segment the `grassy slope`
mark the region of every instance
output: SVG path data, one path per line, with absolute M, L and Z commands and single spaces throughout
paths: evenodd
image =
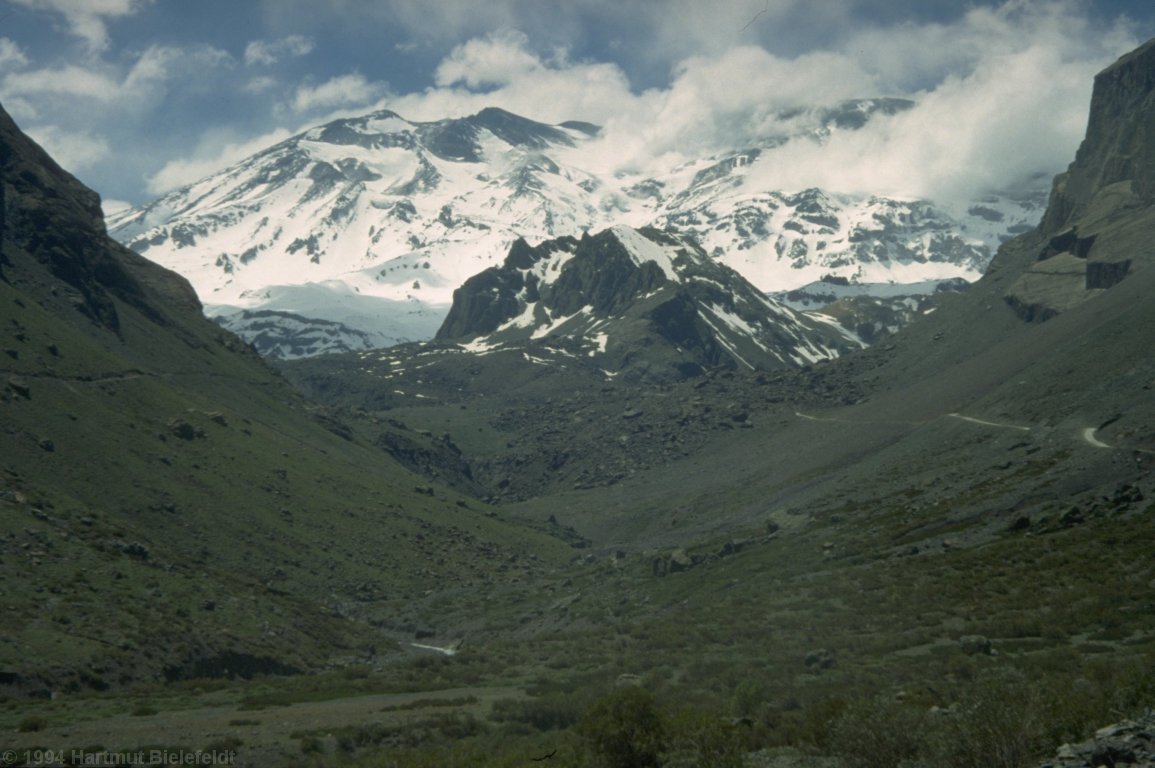
M 496 519 L 479 505 L 431 485 L 365 443 L 335 435 L 287 385 L 239 342 L 203 318 L 184 281 L 105 240 L 102 229 L 83 220 L 88 194 L 43 157 L 8 134 L 17 170 L 4 178 L 11 222 L 0 271 L 0 574 L 7 620 L 0 634 L 0 670 L 13 691 L 103 688 L 162 676 L 315 667 L 329 661 L 385 654 L 417 629 L 438 630 L 438 616 L 412 612 L 412 599 L 434 588 L 478 587 L 494 589 L 570 556 L 565 544 Z M 40 256 L 25 249 L 38 238 L 20 219 L 46 212 L 63 217 L 71 199 L 80 213 L 52 224 L 59 236 Z M 76 266 L 81 276 L 68 283 L 49 270 Z M 220 661 L 221 654 L 244 654 L 255 659 Z M 84 303 L 102 306 L 98 320 Z

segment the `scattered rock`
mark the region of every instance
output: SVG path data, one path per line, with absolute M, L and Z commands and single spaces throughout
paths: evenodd
M 25 399 L 31 399 L 30 388 L 29 384 L 23 379 L 19 377 L 13 376 L 8 379 L 7 386 L 13 393 Z
M 1116 507 L 1123 507 L 1144 501 L 1144 496 L 1139 487 L 1131 484 L 1120 484 L 1110 499 L 1110 503 Z
M 1099 729 L 1093 738 L 1075 745 L 1065 744 L 1057 750 L 1055 757 L 1041 762 L 1039 768 L 1095 768 L 1127 765 L 1148 766 L 1155 765 L 1155 712 L 1149 712 L 1136 719 L 1124 721 Z
M 1025 514 L 1018 517 L 1009 525 L 1007 530 L 1011 532 L 1020 532 L 1028 530 L 1031 525 L 1031 518 Z
M 805 664 L 806 668 L 812 671 L 818 671 L 833 668 L 836 663 L 834 652 L 824 648 L 809 651 L 805 657 Z
M 675 573 L 690 570 L 695 564 L 693 559 L 682 549 L 676 549 L 669 557 L 668 573 Z
M 127 556 L 142 560 L 147 560 L 151 556 L 148 547 L 138 542 L 134 542 L 126 544 L 122 543 L 119 547 L 120 551 Z
M 1060 522 L 1063 527 L 1071 527 L 1085 523 L 1085 517 L 1079 507 L 1073 506 L 1060 517 Z
M 184 419 L 174 418 L 168 422 L 167 426 L 169 433 L 180 439 L 189 441 L 206 436 L 202 429 L 195 427 L 190 423 Z
M 958 643 L 960 650 L 967 655 L 992 655 L 993 651 L 991 640 L 983 635 L 966 635 L 959 638 Z

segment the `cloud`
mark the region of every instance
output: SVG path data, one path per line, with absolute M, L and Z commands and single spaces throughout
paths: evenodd
M 80 172 L 90 168 L 111 156 L 111 147 L 105 140 L 85 134 L 71 133 L 54 126 L 31 127 L 27 132 L 62 167 L 73 173 Z
M 0 67 L 6 68 L 17 69 L 25 66 L 29 63 L 26 56 L 17 44 L 8 38 L 0 38 Z
M 123 106 L 148 100 L 157 96 L 169 80 L 182 75 L 204 76 L 205 70 L 230 63 L 232 59 L 227 52 L 207 46 L 184 48 L 152 46 L 143 50 L 126 70 L 119 70 L 113 66 L 94 62 L 84 65 L 70 64 L 54 68 L 28 69 L 7 74 L 0 82 L 0 95 L 6 99 L 22 97 L 41 108 L 63 101 L 67 107 L 74 108 L 77 100 Z
M 292 133 L 287 129 L 278 128 L 266 134 L 253 138 L 238 141 L 225 138 L 222 131 L 208 131 L 201 138 L 200 145 L 193 153 L 193 158 L 171 160 L 147 179 L 147 190 L 150 195 L 161 196 L 171 191 L 195 182 L 290 137 Z
M 489 106 L 498 106 L 531 118 L 547 122 L 560 122 L 573 119 L 602 122 L 634 99 L 624 72 L 614 64 L 594 62 L 569 62 L 566 50 L 556 49 L 547 60 L 530 51 L 527 37 L 517 33 L 502 33 L 458 45 L 446 56 L 436 70 L 435 81 L 437 86 L 420 93 L 403 95 L 389 100 L 389 107 L 411 120 L 432 120 L 471 114 Z
M 150 46 L 141 53 L 124 78 L 122 92 L 127 97 L 138 97 L 150 88 L 161 87 L 168 82 L 179 78 L 189 81 L 206 78 L 212 69 L 232 67 L 234 60 L 227 51 L 207 45 L 196 45 L 187 47 L 165 46 Z
M 131 209 L 134 205 L 124 200 L 102 198 L 102 209 L 105 216 L 107 217 L 119 212 Z
M 461 84 L 473 89 L 491 86 L 506 86 L 522 78 L 541 72 L 544 68 L 543 62 L 527 50 L 528 39 L 523 33 L 505 32 L 483 39 L 474 39 L 456 47 L 438 66 L 435 75 L 437 85 L 443 87 Z
M 115 18 L 133 15 L 152 0 L 11 0 L 14 4 L 38 11 L 58 13 L 63 16 L 71 34 L 85 41 L 91 51 L 102 51 L 107 49 L 109 44 L 108 32 L 105 23 L 105 18 Z
M 120 83 L 106 73 L 75 65 L 67 65 L 56 69 L 42 69 L 8 74 L 0 83 L 0 91 L 6 99 L 12 97 L 35 97 L 39 100 L 50 97 L 84 98 L 99 101 L 111 101 L 121 93 Z
M 823 147 L 808 139 L 798 139 L 763 156 L 751 171 L 758 184 L 781 189 L 818 187 L 835 192 L 931 199 L 961 205 L 989 192 L 1013 189 L 1042 174 L 1055 174 L 1069 163 L 1084 132 L 1094 74 L 1137 43 L 1123 28 L 1093 29 L 1070 3 L 1012 2 L 998 8 L 975 8 L 951 27 L 927 26 L 892 32 L 887 44 L 899 51 L 923 50 L 909 60 L 881 58 L 876 31 L 862 35 L 860 67 L 871 70 L 881 83 L 912 82 L 934 71 L 951 72 L 912 96 L 918 101 L 915 109 L 887 118 L 873 120 L 860 130 L 835 133 Z
M 262 76 L 249 79 L 242 87 L 245 92 L 255 94 L 267 93 L 274 90 L 280 85 L 279 81 L 275 78 L 267 76 Z
M 758 47 L 743 46 L 714 57 L 693 57 L 679 66 L 670 88 L 649 91 L 634 109 L 606 127 L 619 138 L 638 136 L 638 152 L 644 154 L 643 144 L 659 152 L 680 151 L 692 155 L 759 142 L 789 130 L 789 120 L 782 117 L 801 108 L 827 105 L 877 91 L 874 79 L 843 54 L 816 52 L 791 60 L 777 57 Z
M 310 39 L 301 35 L 293 35 L 274 41 L 256 40 L 248 43 L 244 52 L 243 59 L 246 66 L 272 66 L 278 63 L 282 58 L 304 56 L 314 51 L 315 43 Z
M 149 7 L 148 18 L 122 28 L 140 35 L 178 18 L 171 4 L 140 0 L 11 0 L 22 7 L 53 14 L 60 29 L 88 44 L 51 50 L 20 37 L 20 45 L 0 37 L 0 101 L 23 125 L 52 126 L 56 137 L 102 137 L 116 156 L 98 161 L 97 186 L 116 197 L 134 199 L 147 179 L 149 195 L 189 183 L 302 128 L 386 105 L 412 120 L 463 116 L 493 105 L 548 123 L 582 119 L 605 126 L 596 151 L 602 170 L 640 172 L 797 132 L 806 118 L 798 109 L 880 94 L 916 98 L 919 107 L 856 132 L 835 133 L 823 148 L 810 141 L 793 141 L 754 168 L 770 184 L 915 194 L 957 193 L 1038 172 L 1053 173 L 1069 162 L 1084 125 L 1091 77 L 1135 44 L 1137 26 L 1089 21 L 1103 10 L 1085 0 L 845 0 L 731 0 L 715 5 L 692 0 L 582 0 L 572 3 L 507 0 L 258 0 L 260 32 L 232 31 L 210 45 L 196 43 L 206 31 L 197 24 L 165 34 L 168 45 L 150 45 L 148 36 L 127 49 L 109 50 L 109 25 Z M 100 148 L 76 143 L 72 155 L 91 165 Z M 307 62 L 314 74 L 302 82 L 296 72 Z M 406 83 L 406 94 L 391 92 L 397 82 Z M 378 73 L 397 73 L 391 86 Z
M 526 35 L 505 33 L 467 42 L 453 49 L 437 68 L 437 87 L 389 100 L 390 108 L 411 119 L 428 120 L 472 114 L 487 106 L 498 106 L 546 123 L 582 120 L 605 126 L 599 157 L 609 167 L 618 163 L 640 171 L 654 158 L 674 154 L 689 158 L 777 135 L 782 129 L 779 114 L 802 105 L 824 104 L 876 92 L 876 80 L 844 55 L 818 52 L 787 61 L 754 46 L 737 47 L 715 56 L 690 56 L 678 66 L 669 85 L 635 94 L 623 69 L 613 64 L 570 60 L 566 50 L 555 50 L 547 59 L 530 51 Z
M 639 173 L 738 147 L 767 145 L 769 139 L 791 137 L 808 128 L 808 107 L 835 106 L 842 101 L 875 96 L 903 96 L 916 100 L 916 108 L 892 117 L 877 117 L 862 130 L 837 132 L 822 145 L 803 137 L 765 155 L 752 171 L 765 188 L 796 189 L 818 186 L 837 192 L 962 199 L 1016 186 L 1029 178 L 1060 171 L 1072 157 L 1084 128 L 1093 74 L 1138 43 L 1124 24 L 1091 22 L 1079 3 L 1013 0 L 998 6 L 977 6 L 953 18 L 883 27 L 865 22 L 853 25 L 856 2 L 831 5 L 831 22 L 839 26 L 837 45 L 790 56 L 773 53 L 761 44 L 737 45 L 684 57 L 672 68 L 667 84 L 636 92 L 620 65 L 571 60 L 567 48 L 535 51 L 527 34 L 502 32 L 459 44 L 440 62 L 432 89 L 391 99 L 388 106 L 411 119 L 434 119 L 470 114 L 492 104 L 547 123 L 578 119 L 603 124 L 597 156 L 606 169 Z M 669 8 L 671 18 L 683 9 L 691 19 L 671 20 L 663 39 L 723 39 L 729 21 L 717 25 L 688 5 Z M 794 2 L 761 2 L 752 14 L 768 10 L 756 23 L 779 23 L 798 10 Z M 655 7 L 644 2 L 632 7 L 653 11 Z
M 338 76 L 316 86 L 306 84 L 298 87 L 292 98 L 291 108 L 298 113 L 352 106 L 367 105 L 378 99 L 387 90 L 383 84 L 371 82 L 358 72 Z

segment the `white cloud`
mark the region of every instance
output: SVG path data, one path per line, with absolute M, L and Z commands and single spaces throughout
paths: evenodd
M 207 69 L 228 64 L 232 59 L 225 51 L 205 46 L 184 49 L 175 47 L 153 46 L 142 51 L 126 71 L 94 62 L 84 65 L 70 64 L 55 68 L 24 70 L 10 73 L 0 80 L 0 98 L 22 98 L 34 106 L 37 112 L 66 98 L 69 107 L 74 107 L 76 98 L 111 105 L 124 106 L 146 102 L 158 95 L 174 77 L 186 75 L 202 77 Z
M 436 80 L 439 87 L 390 99 L 389 107 L 410 120 L 432 120 L 475 113 L 488 106 L 498 106 L 536 120 L 558 122 L 575 119 L 602 123 L 635 100 L 624 72 L 613 64 L 568 61 L 565 51 L 558 51 L 547 61 L 528 51 L 528 38 L 518 34 L 506 33 L 468 42 L 453 49 L 437 69 Z
M 155 46 L 108 51 L 108 24 L 151 5 L 159 20 L 166 5 L 148 0 L 11 0 L 22 7 L 55 14 L 62 29 L 87 42 L 89 50 L 50 56 L 0 37 L 0 101 L 24 125 L 56 126 L 49 138 L 101 136 L 132 162 L 106 160 L 100 168 L 114 196 L 133 197 L 138 179 L 147 178 L 150 195 L 189 183 L 301 128 L 386 105 L 412 120 L 463 116 L 493 105 L 545 122 L 584 120 L 605 126 L 598 149 L 604 168 L 645 172 L 650 166 L 753 143 L 794 130 L 790 110 L 878 94 L 917 98 L 917 109 L 831 138 L 826 147 L 795 141 L 787 151 L 766 153 L 757 170 L 771 184 L 910 194 L 959 193 L 1038 171 L 1057 172 L 1068 163 L 1083 129 L 1092 75 L 1136 43 L 1126 29 L 1093 24 L 1087 0 L 982 0 L 960 16 L 963 0 L 827 0 L 732 0 L 711 4 L 693 0 L 586 0 L 562 4 L 525 0 L 321 0 L 264 0 L 267 38 L 243 37 L 236 57 L 211 45 Z M 302 82 L 289 80 L 283 66 L 309 53 L 320 67 L 329 59 L 315 54 L 344 24 L 372 31 L 387 23 L 382 51 L 408 50 L 404 65 L 421 66 L 435 50 L 445 54 L 424 91 L 394 95 L 371 57 Z M 101 148 L 74 141 L 71 156 L 91 164 Z M 915 6 L 940 21 L 893 21 Z M 193 150 L 181 145 L 190 135 L 203 137 Z M 204 129 L 209 122 L 234 128 Z
M 69 132 L 54 126 L 31 127 L 27 132 L 62 168 L 73 173 L 81 172 L 108 158 L 111 154 L 111 149 L 108 143 L 103 139 L 84 134 Z
M 0 84 L 0 93 L 6 99 L 10 97 L 34 97 L 38 99 L 53 96 L 66 96 L 72 98 L 84 98 L 99 101 L 111 101 L 120 94 L 120 84 L 106 73 L 98 72 L 86 67 L 70 65 L 54 69 L 43 69 L 8 74 Z
M 102 208 L 105 218 L 119 212 L 130 209 L 135 206 L 126 201 L 114 199 L 102 199 Z
M 279 128 L 267 134 L 254 138 L 238 141 L 225 139 L 220 132 L 209 131 L 204 135 L 192 158 L 171 160 L 147 180 L 147 190 L 149 194 L 159 196 L 178 188 L 195 182 L 290 137 L 291 131 Z
M 781 115 L 801 107 L 826 105 L 876 91 L 874 80 L 843 55 L 818 52 L 791 60 L 777 58 L 760 48 L 748 46 L 733 49 L 715 57 L 696 57 L 681 64 L 670 87 L 645 93 L 632 110 L 617 117 L 607 125 L 606 143 L 632 145 L 632 152 L 644 159 L 645 155 L 674 152 L 692 156 L 770 138 L 790 128 Z
M 1028 176 L 1058 172 L 1069 162 L 1082 135 L 1093 75 L 1138 42 L 1123 27 L 1094 27 L 1075 1 L 1012 0 L 999 7 L 976 7 L 950 22 L 852 28 L 846 2 L 831 10 L 832 21 L 846 26 L 837 47 L 790 57 L 775 55 L 759 45 L 734 46 L 681 59 L 666 86 L 635 93 L 622 69 L 612 64 L 570 61 L 563 49 L 545 57 L 533 51 L 527 35 L 507 32 L 473 40 L 455 47 L 436 70 L 436 88 L 391 99 L 388 106 L 409 119 L 427 120 L 470 114 L 492 104 L 547 123 L 576 119 L 603 124 L 599 157 L 606 167 L 645 173 L 652 163 L 691 158 L 797 132 L 797 109 L 871 96 L 906 96 L 917 100 L 918 107 L 893 117 L 875 119 L 863 130 L 836 133 L 824 147 L 807 138 L 765 154 L 755 170 L 766 187 L 796 189 L 819 185 L 833 191 L 960 199 L 1015 185 Z M 663 39 L 721 38 L 729 21 L 715 23 L 685 6 L 693 24 L 671 20 Z M 752 14 L 769 7 L 758 23 L 785 18 L 796 3 L 762 1 Z
M 435 78 L 438 86 L 445 87 L 461 84 L 473 89 L 490 86 L 506 86 L 522 78 L 541 73 L 544 68 L 542 61 L 526 49 L 528 38 L 521 33 L 505 32 L 488 38 L 471 40 L 455 48 L 437 68 Z
M 16 4 L 34 10 L 58 13 L 63 16 L 71 34 L 85 41 L 91 51 L 102 51 L 107 49 L 109 42 L 105 19 L 129 16 L 137 12 L 152 0 L 10 0 Z
M 28 64 L 28 60 L 25 54 L 16 43 L 7 38 L 0 38 L 0 67 L 14 69 L 23 67 Z
M 291 108 L 299 113 L 350 106 L 367 105 L 378 99 L 386 90 L 383 84 L 371 82 L 359 73 L 351 73 L 346 75 L 338 76 L 316 86 L 306 84 L 298 87 L 292 99 Z
M 243 86 L 243 90 L 248 93 L 257 94 L 269 92 L 273 90 L 280 84 L 276 78 L 265 76 L 250 78 Z
M 315 46 L 313 40 L 301 35 L 293 35 L 274 41 L 254 40 L 246 46 L 243 59 L 246 66 L 273 66 L 283 58 L 304 56 L 312 52 Z
M 206 78 L 209 71 L 221 67 L 229 67 L 234 63 L 231 55 L 224 50 L 205 45 L 188 47 L 150 46 L 142 52 L 124 78 L 122 89 L 125 97 L 138 98 L 151 88 L 165 87 L 168 82 L 178 78 L 197 80 Z
M 929 71 L 954 71 L 915 95 L 917 107 L 892 117 L 873 121 L 861 130 L 836 133 L 824 147 L 807 140 L 797 140 L 763 156 L 753 170 L 763 185 L 791 190 L 814 186 L 837 192 L 922 197 L 960 204 L 988 192 L 1014 188 L 1034 175 L 1057 173 L 1070 162 L 1084 132 L 1094 74 L 1120 54 L 1138 44 L 1120 29 L 1092 30 L 1070 3 L 1039 4 L 1015 1 L 997 9 L 975 9 L 950 28 L 933 26 L 892 31 L 886 43 L 899 51 L 922 51 L 922 55 L 880 61 L 877 32 L 862 35 L 863 67 L 873 69 L 881 81 L 909 82 Z
M 503 34 L 468 42 L 454 49 L 437 70 L 437 88 L 392 99 L 388 106 L 409 119 L 428 120 L 472 114 L 487 106 L 498 106 L 546 123 L 582 120 L 604 125 L 601 159 L 608 166 L 624 164 L 638 171 L 653 157 L 672 155 L 696 156 L 778 133 L 778 113 L 802 105 L 822 104 L 876 92 L 875 79 L 842 55 L 818 52 L 793 60 L 780 59 L 755 46 L 737 47 L 713 57 L 691 57 L 678 66 L 669 87 L 634 94 L 625 73 L 614 64 L 569 61 L 565 51 L 556 51 L 548 61 L 530 52 L 525 35 Z

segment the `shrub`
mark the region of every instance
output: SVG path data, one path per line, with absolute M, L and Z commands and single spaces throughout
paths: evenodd
M 894 768 L 917 758 L 925 750 L 925 732 L 926 710 L 919 706 L 911 707 L 884 700 L 855 702 L 834 723 L 831 735 L 831 749 L 843 757 L 851 768 Z
M 768 696 L 764 686 L 755 680 L 748 679 L 741 682 L 735 687 L 731 704 L 734 714 L 739 717 L 750 717 L 755 715 L 763 706 Z
M 607 768 L 657 768 L 660 764 L 660 755 L 665 745 L 665 735 L 662 721 L 651 693 L 639 687 L 632 686 L 619 689 L 594 703 L 585 713 L 577 725 L 577 730 L 594 754 L 599 764 Z
M 669 751 L 665 763 L 706 768 L 742 768 L 744 748 L 738 728 L 722 719 L 715 713 L 693 709 L 683 709 L 669 718 L 667 727 Z
M 583 710 L 581 699 L 572 695 L 551 694 L 535 699 L 504 699 L 493 702 L 491 717 L 494 721 L 525 724 L 539 731 L 560 730 L 570 727 L 580 720 Z
M 1045 736 L 1045 724 L 1042 704 L 1035 690 L 1020 680 L 1017 685 L 1010 681 L 993 681 L 976 687 L 973 695 L 955 706 L 951 712 L 944 716 L 938 734 L 936 765 L 946 768 L 1018 768 L 1030 764 L 1032 759 L 1054 747 Z
M 300 748 L 302 752 L 307 755 L 314 754 L 321 754 L 325 752 L 323 740 L 315 735 L 305 735 L 300 740 Z
M 22 733 L 33 732 L 38 732 L 48 727 L 48 722 L 44 717 L 38 716 L 29 716 L 24 718 L 18 723 L 17 730 Z

